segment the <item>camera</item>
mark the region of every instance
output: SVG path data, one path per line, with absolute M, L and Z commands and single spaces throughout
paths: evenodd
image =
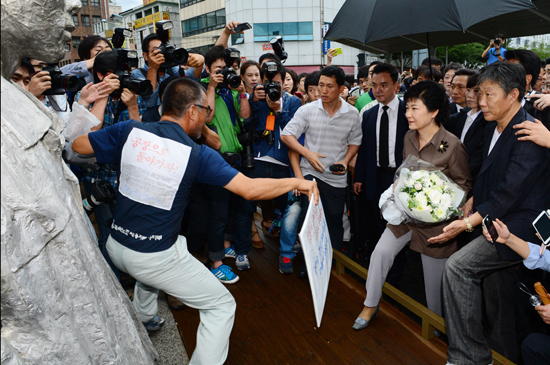
M 288 57 L 288 53 L 284 50 L 284 42 L 281 36 L 273 37 L 270 41 L 271 46 L 275 54 L 278 56 L 282 63 L 284 63 Z
M 109 181 L 97 181 L 91 184 L 90 191 L 90 196 L 82 201 L 85 210 L 89 215 L 93 212 L 95 208 L 104 203 L 111 204 L 115 202 L 116 197 L 116 193 L 113 187 Z
M 242 168 L 247 169 L 251 169 L 255 168 L 254 157 L 254 145 L 256 137 L 256 132 L 254 129 L 254 123 L 249 132 L 244 131 L 240 133 L 237 137 L 239 142 L 242 146 L 243 150 L 241 154 L 241 159 L 240 164 Z
M 165 69 L 187 64 L 188 59 L 189 55 L 186 49 L 182 48 L 176 48 L 175 46 L 168 43 L 169 37 L 169 30 L 173 28 L 173 23 L 169 20 L 165 20 L 156 22 L 156 32 L 160 39 L 162 43 L 159 48 L 165 59 L 165 62 L 159 67 Z
M 224 61 L 226 66 L 222 70 L 215 72 L 218 74 L 222 74 L 224 77 L 224 81 L 217 86 L 220 88 L 227 88 L 228 86 L 234 89 L 238 88 L 241 84 L 242 79 L 237 74 L 235 70 L 231 67 L 236 59 L 240 59 L 240 51 L 234 48 L 226 48 L 225 53 Z
M 494 44 L 498 46 L 501 44 L 501 40 L 499 38 L 495 38 L 493 41 Z
M 265 70 L 264 73 L 268 81 L 263 85 L 263 87 L 267 97 L 272 101 L 278 101 L 281 97 L 281 88 L 279 84 L 273 81 L 273 79 L 279 72 L 279 67 L 276 62 L 269 61 L 264 63 L 263 67 L 261 68 Z
M 49 72 L 51 79 L 51 88 L 45 91 L 44 91 L 42 95 L 62 95 L 66 93 L 66 91 L 76 92 L 82 88 L 79 78 L 76 76 L 64 75 L 60 69 L 54 64 L 49 64 L 42 70 Z
M 124 88 L 127 88 L 137 95 L 144 96 L 148 96 L 152 94 L 153 90 L 150 80 L 140 80 L 132 78 L 130 74 L 131 69 L 138 66 L 138 58 L 137 51 L 133 50 L 129 50 L 121 48 L 124 42 L 125 38 L 131 36 L 131 30 L 118 27 L 114 29 L 112 41 L 114 47 L 113 51 L 117 53 L 117 61 L 115 73 L 118 77 L 120 82 L 120 88 L 111 94 L 113 98 L 119 98 Z

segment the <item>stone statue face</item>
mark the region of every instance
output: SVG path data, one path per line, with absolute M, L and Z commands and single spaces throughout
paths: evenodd
M 1 27 L 2 37 L 2 54 L 6 51 L 21 57 L 40 59 L 50 63 L 59 61 L 65 54 L 65 44 L 71 41 L 71 32 L 75 29 L 72 19 L 72 15 L 77 13 L 81 7 L 80 0 L 1 0 L 2 23 Z

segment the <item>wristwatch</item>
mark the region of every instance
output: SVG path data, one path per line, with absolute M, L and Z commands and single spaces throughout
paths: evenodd
M 467 226 L 466 232 L 472 232 L 474 229 L 469 220 L 466 216 L 463 220 L 464 220 Z

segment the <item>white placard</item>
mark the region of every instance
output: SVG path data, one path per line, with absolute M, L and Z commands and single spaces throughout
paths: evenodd
M 134 128 L 130 133 L 122 151 L 120 180 L 119 189 L 120 193 L 128 198 L 140 203 L 165 210 L 170 210 L 174 199 L 187 167 L 191 151 L 190 147 L 167 138 L 163 138 L 142 129 Z
M 330 277 L 333 255 L 330 237 L 322 203 L 320 197 L 318 205 L 314 205 L 312 196 L 301 232 L 299 234 L 306 263 L 309 281 L 312 292 L 312 296 L 317 326 L 320 327 L 326 299 Z

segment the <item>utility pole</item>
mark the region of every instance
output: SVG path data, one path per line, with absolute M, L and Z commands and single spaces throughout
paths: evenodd
M 322 35 L 324 35 L 324 0 L 321 0 L 320 3 L 320 23 L 322 31 Z M 324 40 L 324 36 L 322 36 L 321 39 L 321 62 L 320 67 L 322 67 L 324 63 L 324 56 L 323 52 Z

